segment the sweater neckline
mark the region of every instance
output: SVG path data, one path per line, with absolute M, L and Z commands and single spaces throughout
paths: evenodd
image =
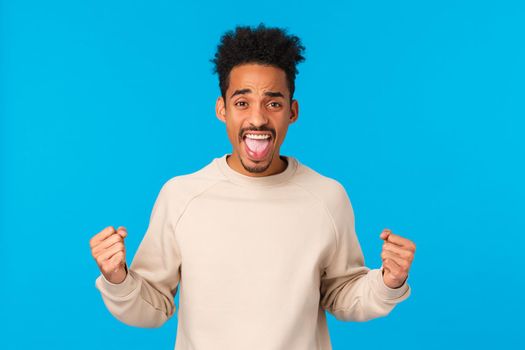
M 249 186 L 273 186 L 284 182 L 290 179 L 296 171 L 298 164 L 297 160 L 293 157 L 281 155 L 279 156 L 287 162 L 287 166 L 284 171 L 273 175 L 258 177 L 254 177 L 242 174 L 231 168 L 228 164 L 226 158 L 231 154 L 224 154 L 223 156 L 215 159 L 216 164 L 220 170 L 231 182 L 242 185 Z

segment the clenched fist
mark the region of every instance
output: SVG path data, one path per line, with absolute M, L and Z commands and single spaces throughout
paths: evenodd
M 104 276 L 109 282 L 117 284 L 121 283 L 125 278 L 127 274 L 126 259 L 124 239 L 127 235 L 127 230 L 121 225 L 116 232 L 113 226 L 109 226 L 91 238 L 90 242 L 91 252 L 98 265 L 100 270 Z
M 392 233 L 392 231 L 388 229 L 384 229 L 380 236 L 384 241 L 381 257 L 383 262 L 383 279 L 386 285 L 391 288 L 399 288 L 406 281 L 411 265 L 413 261 L 416 248 L 414 242 L 408 239 Z

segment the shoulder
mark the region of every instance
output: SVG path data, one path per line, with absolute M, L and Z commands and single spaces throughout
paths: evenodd
M 183 206 L 192 199 L 203 193 L 208 189 L 212 187 L 216 184 L 225 180 L 213 161 L 202 168 L 192 173 L 174 176 L 164 182 L 159 192 L 158 197 L 172 205 L 179 206 Z
M 325 201 L 334 201 L 340 200 L 347 196 L 346 188 L 337 180 L 324 175 L 301 163 L 297 163 L 299 164 L 295 175 L 292 181 L 297 185 L 302 187 L 306 190 L 311 192 L 314 195 Z
M 346 190 L 342 183 L 335 179 L 324 175 L 301 163 L 299 163 L 297 171 L 292 181 L 298 186 L 309 192 L 309 193 L 323 204 L 333 216 L 337 216 L 339 212 L 348 210 L 351 206 L 350 200 Z

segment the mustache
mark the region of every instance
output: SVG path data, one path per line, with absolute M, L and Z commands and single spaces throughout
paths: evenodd
M 253 127 L 241 128 L 239 132 L 239 138 L 241 138 L 241 140 L 245 132 L 252 131 L 258 131 L 265 132 L 263 131 L 269 132 L 271 133 L 273 138 L 275 139 L 275 129 L 271 128 L 267 126 L 262 126 L 260 127 Z

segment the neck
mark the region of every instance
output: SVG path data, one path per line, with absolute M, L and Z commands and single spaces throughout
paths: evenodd
M 286 170 L 288 164 L 284 157 L 277 154 L 272 159 L 270 166 L 263 172 L 256 173 L 252 172 L 246 170 L 242 164 L 238 156 L 234 153 L 226 156 L 226 160 L 229 167 L 239 173 L 247 176 L 256 177 L 260 177 L 269 176 L 273 175 L 278 174 Z

